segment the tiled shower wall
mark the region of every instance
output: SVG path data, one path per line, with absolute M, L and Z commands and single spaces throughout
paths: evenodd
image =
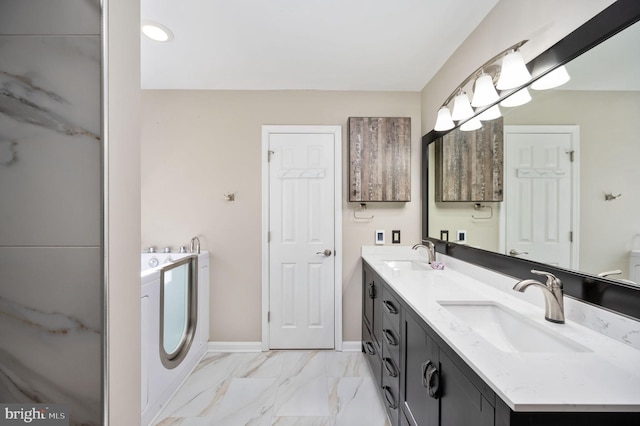
M 0 403 L 62 403 L 67 405 L 72 425 L 96 425 L 101 423 L 102 377 L 102 322 L 101 181 L 101 73 L 100 0 L 0 0 Z

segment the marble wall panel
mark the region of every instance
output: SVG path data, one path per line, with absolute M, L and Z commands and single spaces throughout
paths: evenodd
M 0 36 L 0 120 L 0 220 L 2 224 L 0 246 L 98 246 L 100 242 L 101 168 L 100 107 L 100 38 L 96 36 L 68 37 L 49 36 L 20 37 Z
M 100 0 L 0 0 L 0 403 L 62 403 L 69 407 L 70 425 L 98 425 L 102 423 L 103 343 L 103 296 L 101 202 L 102 197 L 101 74 Z
M 10 34 L 14 35 L 57 34 L 100 34 L 100 0 L 1 0 L 0 5 L 0 35 Z
M 0 267 L 2 282 L 0 292 L 0 402 L 24 402 L 64 403 L 68 405 L 72 424 L 100 425 L 102 364 L 101 253 L 100 248 L 32 248 L 0 247 Z

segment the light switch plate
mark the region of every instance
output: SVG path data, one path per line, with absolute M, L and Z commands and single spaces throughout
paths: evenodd
M 458 243 L 466 243 L 467 239 L 467 231 L 465 230 L 457 230 L 456 235 L 457 239 L 456 237 Z
M 392 244 L 400 244 L 401 240 L 401 234 L 400 230 L 392 230 Z
M 383 230 L 376 230 L 375 233 L 375 244 L 378 245 L 384 245 L 385 241 L 385 231 Z

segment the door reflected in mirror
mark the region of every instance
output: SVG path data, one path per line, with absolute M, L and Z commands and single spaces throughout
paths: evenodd
M 525 105 L 512 108 L 501 107 L 505 128 L 505 200 L 501 203 L 483 203 L 492 207 L 494 214 L 490 219 L 474 219 L 473 203 L 436 203 L 433 199 L 433 179 L 429 178 L 429 237 L 438 238 L 445 229 L 452 236 L 459 229 L 467 229 L 467 243 L 471 246 L 593 274 L 612 273 L 608 278 L 640 281 L 640 274 L 634 275 L 634 261 L 640 257 L 640 226 L 640 118 L 640 51 L 636 48 L 640 42 L 640 23 L 632 26 L 567 64 L 570 81 L 559 87 L 549 90 L 530 90 L 533 100 Z M 434 162 L 433 143 L 430 147 L 430 161 Z M 623 194 L 617 198 L 605 196 Z

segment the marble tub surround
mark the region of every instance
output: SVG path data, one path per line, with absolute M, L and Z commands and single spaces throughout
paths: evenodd
M 475 371 L 510 408 L 517 411 L 640 411 L 640 351 L 631 345 L 639 326 L 638 322 L 565 297 L 566 324 L 555 324 L 544 320 L 544 302 L 540 291 L 533 289 L 524 294 L 510 290 L 518 280 L 438 254 L 437 259 L 446 265 L 445 270 L 404 271 L 390 268 L 383 260 L 424 260 L 424 255 L 407 247 L 362 247 L 362 257 L 398 294 Z M 572 341 L 586 348 L 585 352 L 503 352 L 481 337 L 437 301 L 496 302 L 520 314 L 530 322 L 563 339 Z M 618 335 L 625 336 L 630 341 L 624 343 L 601 333 L 614 326 Z
M 385 426 L 389 424 L 385 411 L 365 360 L 361 353 L 322 351 L 271 351 L 255 353 L 211 353 L 206 356 L 160 414 L 154 425 L 203 425 L 222 424 L 226 426 L 257 425 L 317 425 L 321 426 L 336 425 L 350 426 L 360 424 Z

